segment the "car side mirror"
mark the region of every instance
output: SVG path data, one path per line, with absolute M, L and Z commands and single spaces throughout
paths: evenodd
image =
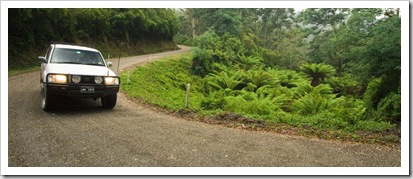
M 38 61 L 42 62 L 43 63 L 47 63 L 47 62 L 46 58 L 42 56 L 38 56 Z
M 108 62 L 108 67 L 112 67 L 112 62 Z

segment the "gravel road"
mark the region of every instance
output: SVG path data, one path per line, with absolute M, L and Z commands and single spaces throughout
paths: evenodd
M 11 77 L 8 81 L 8 167 L 138 167 L 142 166 L 151 167 L 184 167 L 188 166 L 223 167 L 253 166 L 258 167 L 277 167 L 284 166 L 293 167 L 300 166 L 325 167 L 323 166 L 350 167 L 368 166 L 397 167 L 401 166 L 401 153 L 399 147 L 395 148 L 379 145 L 352 143 L 322 140 L 264 132 L 248 131 L 190 121 L 153 111 L 130 101 L 122 93 L 118 94 L 118 103 L 113 110 L 101 109 L 99 100 L 72 100 L 57 104 L 57 109 L 53 112 L 43 112 L 40 104 L 41 100 L 38 71 Z M 132 65 L 145 63 L 163 56 L 185 52 L 190 49 L 183 47 L 177 51 L 132 57 L 122 58 L 120 68 L 124 69 Z M 115 70 L 118 59 L 113 59 Z

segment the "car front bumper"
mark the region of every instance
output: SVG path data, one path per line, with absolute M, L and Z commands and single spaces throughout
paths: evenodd
M 119 85 L 112 85 L 80 84 L 45 84 L 46 89 L 49 94 L 54 95 L 70 97 L 81 98 L 98 98 L 105 97 L 111 95 L 117 94 L 119 90 Z

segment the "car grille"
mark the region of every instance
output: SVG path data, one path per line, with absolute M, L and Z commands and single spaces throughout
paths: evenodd
M 81 76 L 81 80 L 79 84 L 96 84 L 95 81 L 95 76 Z
M 96 78 L 93 76 L 81 76 L 81 82 L 79 83 L 94 84 L 95 84 L 94 79 Z

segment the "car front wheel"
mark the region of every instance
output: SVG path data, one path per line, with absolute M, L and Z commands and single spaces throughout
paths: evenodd
M 47 90 L 43 88 L 41 89 L 42 93 L 42 107 L 43 111 L 49 111 L 52 109 L 53 103 L 52 105 L 53 101 L 50 94 L 46 92 L 48 91 Z
M 115 108 L 114 107 L 116 104 L 117 98 L 117 94 L 113 94 L 115 95 L 111 95 L 101 98 L 101 102 L 103 107 L 109 109 Z

